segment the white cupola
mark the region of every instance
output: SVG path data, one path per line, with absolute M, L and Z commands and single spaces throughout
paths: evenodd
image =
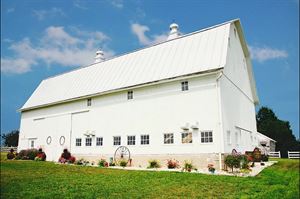
M 178 24 L 174 23 L 173 22 L 170 26 L 170 32 L 168 37 L 167 40 L 169 40 L 177 38 L 179 36 L 180 36 L 179 28 Z
M 97 51 L 96 52 L 96 56 L 94 57 L 95 59 L 94 63 L 99 63 L 105 60 L 104 56 L 104 52 L 100 50 L 99 50 Z

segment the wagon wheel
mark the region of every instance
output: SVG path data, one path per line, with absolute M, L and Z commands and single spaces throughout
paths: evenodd
M 117 148 L 114 155 L 114 160 L 115 162 L 119 162 L 119 161 L 123 160 L 127 162 L 129 162 L 130 158 L 130 152 L 128 148 L 124 146 L 121 146 Z

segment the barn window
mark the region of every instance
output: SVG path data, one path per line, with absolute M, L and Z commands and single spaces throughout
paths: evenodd
M 166 133 L 168 134 L 164 134 L 164 144 L 173 144 L 174 142 L 174 134 L 172 133 Z
M 185 82 L 181 82 L 181 87 L 182 91 L 186 91 L 189 90 L 188 83 L 188 81 L 183 81 Z
M 192 143 L 192 133 L 190 132 L 186 133 L 182 133 L 181 136 L 182 134 L 182 143 Z
M 102 146 L 103 144 L 103 137 L 97 137 L 96 140 L 96 146 Z
M 51 136 L 48 136 L 46 140 L 46 142 L 49 146 L 52 140 Z
M 128 100 L 133 99 L 133 91 L 128 91 L 127 96 Z
M 113 139 L 113 145 L 121 145 L 121 137 L 119 136 L 114 136 Z
M 141 135 L 141 145 L 148 145 L 149 143 L 149 135 Z
M 230 145 L 231 143 L 231 133 L 228 129 L 227 134 L 227 144 Z
M 201 143 L 212 143 L 213 142 L 213 138 L 212 131 L 204 131 L 206 132 L 201 132 Z
M 76 146 L 81 146 L 82 139 L 80 138 L 76 138 L 76 144 L 75 142 Z
M 91 106 L 92 102 L 92 100 L 93 99 L 89 98 L 87 100 L 87 106 Z
M 127 136 L 127 144 L 130 145 L 135 145 L 135 136 Z
M 92 138 L 86 138 L 86 139 L 85 142 L 86 140 L 85 146 L 92 146 Z
M 34 148 L 34 140 L 31 140 L 31 148 Z
M 59 141 L 60 145 L 63 145 L 65 142 L 65 137 L 63 136 L 61 136 Z

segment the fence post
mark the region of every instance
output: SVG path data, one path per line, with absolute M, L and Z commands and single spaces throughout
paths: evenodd
M 279 150 L 279 158 L 281 158 L 281 152 Z
M 290 159 L 290 153 L 291 152 L 287 151 L 288 155 L 288 159 Z

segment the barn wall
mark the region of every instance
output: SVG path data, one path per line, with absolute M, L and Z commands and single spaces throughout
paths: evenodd
M 157 154 L 188 154 L 217 153 L 221 151 L 220 144 L 220 130 L 218 98 L 218 93 L 216 87 L 215 74 L 210 76 L 189 78 L 189 91 L 181 91 L 181 81 L 177 81 L 151 86 L 140 88 L 134 90 L 134 99 L 127 101 L 127 92 L 120 92 L 92 98 L 92 106 L 87 106 L 86 100 L 79 100 L 77 101 L 22 113 L 20 142 L 19 149 L 28 148 L 28 138 L 36 138 L 35 146 L 43 146 L 47 153 L 52 155 L 50 160 L 56 160 L 64 147 L 69 148 L 73 154 L 80 156 L 112 156 L 118 146 L 113 146 L 113 136 L 121 136 L 121 145 L 127 146 L 133 155 L 140 155 L 145 154 L 154 156 Z M 193 131 L 193 143 L 189 144 L 181 144 L 181 127 L 188 123 L 191 125 L 195 124 L 199 122 L 199 131 Z M 210 130 L 213 131 L 213 143 L 200 143 L 200 131 Z M 84 134 L 87 130 L 96 132 L 92 140 L 92 146 L 85 146 L 85 138 Z M 174 144 L 163 144 L 163 133 L 174 133 Z M 143 134 L 150 134 L 150 145 L 140 145 L 140 137 Z M 127 135 L 136 135 L 136 146 L 130 146 L 127 145 Z M 103 137 L 103 146 L 95 146 L 96 141 L 96 137 Z M 75 138 L 82 138 L 82 146 L 75 146 Z M 45 142 L 48 136 L 52 136 L 52 141 L 49 145 Z M 64 143 L 60 145 L 59 140 L 62 135 L 66 138 Z
M 225 152 L 231 152 L 233 148 L 241 152 L 248 150 L 252 150 L 257 145 L 255 111 L 255 107 L 251 89 L 245 57 L 239 40 L 238 33 L 233 30 L 237 27 L 232 23 L 230 30 L 230 38 L 228 46 L 227 63 L 224 69 L 224 75 L 220 79 L 220 86 L 223 128 L 224 136 L 224 146 Z M 230 139 L 228 139 L 228 134 L 230 134 Z

